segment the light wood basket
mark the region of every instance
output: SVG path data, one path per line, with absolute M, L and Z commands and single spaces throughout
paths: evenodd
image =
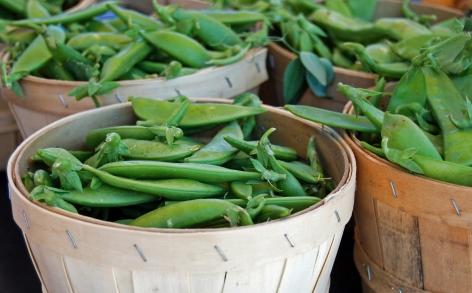
M 399 167 L 363 149 L 353 135 L 344 133 L 343 137 L 354 152 L 358 166 L 357 186 L 354 215 L 356 224 L 354 261 L 362 279 L 365 292 L 472 292 L 472 188 L 438 181 L 423 176 L 411 174 Z M 345 111 L 350 112 L 352 108 L 350 103 L 346 105 Z
M 354 199 L 356 164 L 352 153 L 337 133 L 330 129 L 297 118 L 283 110 L 266 106 L 268 112 L 257 117 L 261 128 L 275 127 L 279 128 L 270 138 L 276 143 L 282 143 L 296 149 L 303 156 L 309 136 L 316 135 L 323 165 L 337 185 L 336 189 L 317 205 L 284 219 L 247 227 L 216 229 L 146 229 L 115 224 L 50 208 L 30 201 L 19 176 L 28 168 L 28 159 L 39 147 L 58 146 L 76 149 L 81 146 L 87 132 L 93 128 L 134 123 L 135 118 L 131 105 L 127 103 L 114 105 L 69 116 L 38 131 L 23 142 L 9 161 L 8 176 L 14 219 L 21 228 L 39 277 L 46 292 L 104 293 L 109 292 L 255 292 L 328 292 L 331 270 L 345 225 L 351 217 Z
M 309 105 L 313 106 L 341 112 L 347 102 L 346 98 L 337 92 L 336 87 L 339 81 L 356 87 L 367 88 L 374 86 L 377 75 L 375 74 L 347 69 L 334 66 L 335 78 L 333 82 L 327 91 L 328 98 L 318 97 L 310 90 L 306 90 L 299 104 Z M 283 93 L 283 76 L 288 63 L 297 56 L 293 53 L 277 43 L 272 43 L 268 46 L 269 54 L 268 69 L 273 88 L 273 92 L 278 104 L 284 104 Z M 439 21 L 453 17 L 462 16 L 464 12 L 450 8 L 428 4 L 418 4 L 412 3 L 411 6 L 413 10 L 420 14 L 433 14 L 437 15 Z M 381 0 L 378 5 L 374 18 L 389 17 L 397 17 L 402 15 L 401 10 L 401 1 L 389 0 Z
M 259 85 L 268 79 L 265 63 L 266 65 L 267 48 L 259 48 L 250 50 L 244 59 L 231 65 L 203 69 L 193 74 L 169 80 L 158 78 L 118 82 L 121 86 L 111 93 L 100 98 L 101 105 L 109 105 L 127 101 L 129 96 L 144 96 L 157 99 L 161 99 L 176 96 L 180 94 L 193 97 L 229 98 L 250 90 L 257 91 Z M 68 94 L 73 88 L 86 83 L 46 79 L 32 76 L 28 76 L 21 81 L 25 97 L 18 97 L 10 89 L 2 88 L 0 93 L 6 99 L 18 125 L 23 137 L 27 137 L 39 129 L 65 116 L 86 110 L 95 108 L 91 99 L 84 99 L 78 102 Z

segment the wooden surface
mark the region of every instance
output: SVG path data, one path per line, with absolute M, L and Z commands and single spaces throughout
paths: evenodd
M 301 104 L 315 105 L 329 110 L 342 111 L 340 104 L 345 104 L 347 100 L 337 92 L 336 85 L 341 82 L 357 87 L 367 88 L 371 87 L 375 84 L 376 74 L 351 70 L 334 66 L 335 78 L 328 90 L 328 95 L 332 100 L 323 100 L 315 95 L 309 90 L 304 95 Z M 297 56 L 277 43 L 271 43 L 268 47 L 269 49 L 268 70 L 273 89 L 275 99 L 279 105 L 284 104 L 283 99 L 283 75 L 286 67 L 290 61 Z M 453 17 L 462 15 L 462 12 L 454 9 L 433 5 L 424 5 L 412 3 L 411 6 L 413 10 L 421 14 L 436 14 L 438 17 L 438 21 Z M 397 17 L 401 15 L 401 1 L 389 0 L 381 0 L 378 6 L 375 14 L 375 18 L 388 17 Z M 179 0 L 186 3 L 188 0 Z
M 266 81 L 268 77 L 265 64 L 268 49 L 258 48 L 250 51 L 243 60 L 230 65 L 203 69 L 194 74 L 170 80 L 166 80 L 161 78 L 120 82 L 120 87 L 100 99 L 101 105 L 108 105 L 126 101 L 129 96 L 141 96 L 159 99 L 174 97 L 180 94 L 195 98 L 209 97 L 214 98 L 229 98 L 258 87 L 262 82 Z M 24 92 L 24 97 L 18 97 L 10 90 L 3 87 L 0 93 L 8 102 L 23 137 L 27 137 L 39 129 L 64 116 L 90 109 L 95 107 L 91 99 L 86 98 L 78 102 L 68 94 L 73 88 L 85 82 L 76 82 L 53 80 L 29 76 L 20 81 Z
M 357 238 L 356 251 L 362 249 L 372 265 L 377 268 L 382 277 L 374 283 L 365 281 L 365 274 L 363 275 L 364 285 L 369 287 L 372 292 L 381 292 L 393 282 L 401 287 L 409 288 L 406 292 L 412 288 L 434 292 L 472 292 L 472 242 L 472 188 L 442 182 L 406 172 L 401 168 L 362 149 L 355 138 L 350 135 L 343 135 L 355 154 L 359 170 L 358 174 L 355 206 L 356 234 Z M 358 266 L 360 274 L 364 273 Z M 349 104 L 345 110 L 351 109 Z
M 80 146 L 87 131 L 93 128 L 134 122 L 135 118 L 129 104 L 121 104 L 76 114 L 56 122 L 29 137 L 17 150 L 10 160 L 8 171 L 14 218 L 24 232 L 42 281 L 48 292 L 117 292 L 148 292 L 152 291 L 175 292 L 250 292 L 327 292 L 330 272 L 344 228 L 351 215 L 355 185 L 356 168 L 352 153 L 334 131 L 303 121 L 280 109 L 268 108 L 269 112 L 260 116 L 257 122 L 264 128 L 275 126 L 279 129 L 271 138 L 275 141 L 295 148 L 300 155 L 304 155 L 306 142 L 311 135 L 316 135 L 323 158 L 322 163 L 338 185 L 334 192 L 321 203 L 286 219 L 247 227 L 214 230 L 142 229 L 106 222 L 45 207 L 28 200 L 19 179 L 20 174 L 27 169 L 27 158 L 39 147 L 51 145 L 76 148 Z M 226 262 L 215 249 L 216 245 L 225 256 Z M 68 237 L 67 231 L 73 237 L 76 249 Z M 145 262 L 138 252 L 136 245 L 145 257 Z

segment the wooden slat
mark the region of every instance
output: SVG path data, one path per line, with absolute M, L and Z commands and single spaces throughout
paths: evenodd
M 424 276 L 424 288 L 436 292 L 454 292 L 458 293 L 465 292 L 472 292 L 472 288 L 470 234 L 470 230 L 446 225 L 439 221 L 423 218 L 419 218 L 419 224 Z
M 314 276 L 312 274 L 316 265 L 315 260 L 318 262 L 324 262 L 329 250 L 325 249 L 319 252 L 317 248 L 306 253 L 298 255 L 287 260 L 285 268 L 278 292 L 281 293 L 304 292 L 311 292 L 313 289 Z
M 253 270 L 236 271 L 228 272 L 226 278 L 224 287 L 222 292 L 227 293 L 250 292 L 276 292 L 280 280 L 279 279 L 283 274 L 285 260 L 279 260 L 281 261 L 268 263 L 264 265 L 255 267 Z
M 70 280 L 71 287 L 73 292 L 90 292 L 113 293 L 118 293 L 118 289 L 116 285 L 115 279 L 112 268 L 102 265 L 92 264 L 89 262 L 67 257 L 63 258 L 64 267 Z M 100 282 L 83 282 L 83 280 L 92 280 L 90 279 L 101 280 Z
M 376 201 L 378 229 L 383 256 L 383 266 L 386 271 L 391 273 L 408 285 L 420 288 L 423 287 L 422 273 L 421 254 L 419 242 L 418 223 L 417 218 L 399 210 L 386 205 L 379 201 Z

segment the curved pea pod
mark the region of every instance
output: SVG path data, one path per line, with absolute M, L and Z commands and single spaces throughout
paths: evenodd
M 414 155 L 412 159 L 421 169 L 423 174 L 428 177 L 434 179 L 451 183 L 466 186 L 472 186 L 472 168 L 464 165 L 446 161 L 433 159 L 431 158 L 419 155 Z
M 369 119 L 363 116 L 351 115 L 327 110 L 308 106 L 296 105 L 286 105 L 283 107 L 295 115 L 308 120 L 326 125 L 333 127 L 349 130 L 356 131 L 371 133 L 375 133 L 379 131 Z
M 280 174 L 285 174 L 286 178 L 281 180 L 276 183 L 277 188 L 281 190 L 280 194 L 284 196 L 306 196 L 305 190 L 303 188 L 300 183 L 292 173 L 291 173 L 285 168 L 271 155 L 269 158 L 270 165 L 274 171 Z
M 120 135 L 122 139 L 152 140 L 157 136 L 149 127 L 137 126 L 114 126 L 116 127 L 111 127 L 94 129 L 89 132 L 86 137 L 86 145 L 92 148 L 94 148 L 100 144 L 106 137 L 107 134 L 114 132 Z
M 266 16 L 261 13 L 253 11 L 244 11 L 222 10 L 201 10 L 199 12 L 217 20 L 223 24 L 232 26 L 235 25 L 243 25 L 252 24 L 257 22 L 266 20 Z
M 124 161 L 120 162 L 110 163 L 103 166 L 99 169 L 114 175 L 128 178 L 139 179 L 170 179 L 174 178 L 191 179 L 208 183 L 218 183 L 229 182 L 237 180 L 241 181 L 248 180 L 256 180 L 260 178 L 260 174 L 256 172 L 251 172 L 235 170 L 213 165 L 206 164 L 184 163 L 154 162 L 156 161 Z
M 237 51 L 238 52 L 233 55 L 225 58 L 213 59 L 208 61 L 206 65 L 211 65 L 222 66 L 232 64 L 242 60 L 249 50 L 251 46 L 250 44 L 246 44 L 242 46 L 234 46 L 234 47 Z
M 122 189 L 106 185 L 103 185 L 96 189 L 88 187 L 81 192 L 74 191 L 61 193 L 60 191 L 56 193 L 59 197 L 73 204 L 89 207 L 122 207 L 158 201 L 158 199 L 155 195 Z
M 59 43 L 60 44 L 50 45 L 50 50 L 53 54 L 53 59 L 63 64 L 64 68 L 73 75 L 76 80 L 80 80 L 84 81 L 88 80 L 95 75 L 96 71 L 92 62 L 81 54 L 81 53 L 67 45 Z
M 22 16 L 26 16 L 27 14 L 26 8 L 27 4 L 27 0 L 1 0 L 0 3 L 0 7 L 3 7 Z
M 280 206 L 276 205 L 265 205 L 261 210 L 257 216 L 256 218 L 256 222 L 264 222 L 277 219 L 286 217 L 290 215 L 292 210 L 285 207 Z
M 113 3 L 108 3 L 107 6 L 111 11 L 119 17 L 122 21 L 126 23 L 129 28 L 133 28 L 135 25 L 141 29 L 148 31 L 152 31 L 159 30 L 163 28 L 163 24 L 160 22 L 150 17 L 140 13 L 136 11 L 131 10 L 122 8 Z
M 185 128 L 192 128 L 220 124 L 243 118 L 260 114 L 266 111 L 263 107 L 252 107 L 227 104 L 210 103 L 198 104 L 195 103 L 190 105 L 179 126 Z M 157 124 L 161 124 L 166 121 L 179 105 L 168 101 L 139 98 L 131 98 L 133 108 L 135 113 L 140 119 L 152 121 Z
M 64 158 L 70 160 L 75 163 L 77 164 L 81 164 L 81 162 L 74 156 L 70 153 L 64 149 L 60 148 L 46 148 L 42 149 L 38 149 L 33 159 L 35 161 L 39 160 L 43 161 L 46 165 L 51 166 L 53 165 L 55 161 L 59 158 Z
M 349 51 L 356 56 L 366 70 L 376 73 L 383 76 L 395 78 L 400 78 L 409 70 L 410 64 L 406 62 L 383 63 L 379 63 L 375 61 L 372 57 L 368 55 L 363 45 L 356 43 L 343 43 L 340 47 L 345 50 Z
M 366 53 L 367 54 L 376 62 L 381 63 L 392 63 L 401 61 L 401 59 L 393 52 L 391 48 L 391 44 L 386 42 L 383 42 L 379 43 L 371 44 L 365 47 Z
M 118 80 L 136 80 L 145 79 L 148 77 L 147 73 L 139 69 L 140 68 L 133 67 L 126 73 L 118 78 Z
M 115 49 L 120 49 L 133 41 L 133 39 L 128 36 L 124 34 L 109 32 L 88 32 L 76 35 L 69 39 L 70 40 L 66 43 L 73 48 L 79 50 L 83 50 L 88 48 L 94 45 L 98 45 L 105 46 Z
M 441 36 L 451 36 L 451 35 L 456 33 L 460 33 L 464 31 L 465 23 L 464 19 L 455 18 L 451 18 L 441 22 L 437 23 L 430 27 L 430 29 L 434 35 Z
M 241 225 L 242 226 L 253 224 L 252 220 L 248 213 L 242 208 L 227 201 L 215 199 L 196 199 L 198 200 L 185 201 L 162 207 L 148 213 L 132 221 L 129 225 L 133 226 L 163 228 L 190 228 L 197 225 L 213 221 L 213 220 L 225 218 L 230 220 L 231 226 Z
M 347 17 L 337 12 L 322 8 L 315 10 L 315 12 L 309 16 L 309 20 L 310 20 L 319 25 L 329 32 L 335 37 L 340 40 L 367 43 L 375 42 L 384 38 L 388 35 L 388 30 L 381 27 L 377 27 L 370 23 L 356 19 Z
M 155 31 L 142 34 L 147 41 L 158 49 L 162 50 L 184 64 L 196 68 L 202 68 L 206 66 L 207 62 L 211 60 L 211 57 L 208 51 L 199 43 L 193 39 L 183 34 L 177 32 L 167 31 Z
M 153 180 L 139 180 L 131 179 L 115 176 L 103 171 L 94 168 L 87 165 L 83 165 L 83 170 L 87 171 L 93 174 L 105 183 L 111 186 L 124 189 L 151 194 L 173 200 L 188 200 L 198 198 L 216 197 L 225 194 L 225 189 L 219 186 L 202 183 L 198 181 L 187 179 L 175 179 Z
M 269 197 L 265 199 L 266 205 L 276 205 L 284 207 L 293 211 L 293 212 L 297 212 L 305 209 L 321 201 L 321 199 L 317 197 L 311 196 L 297 196 L 293 197 Z M 247 201 L 240 199 L 227 199 L 225 200 L 240 206 L 245 206 Z
M 26 12 L 27 18 L 43 18 L 50 17 L 50 14 L 48 10 L 44 7 L 40 1 L 36 0 L 28 0 L 27 3 L 26 8 Z
M 33 176 L 33 181 L 35 186 L 43 185 L 46 186 L 53 186 L 53 184 L 52 179 L 47 171 L 40 169 L 38 170 L 36 170 Z
M 243 135 L 242 131 L 239 125 L 236 121 L 233 121 L 218 132 L 209 143 L 202 148 L 191 156 L 184 159 L 185 162 L 192 163 L 199 163 L 206 164 L 221 165 L 229 161 L 237 154 L 238 150 L 226 142 L 224 138 L 227 136 L 243 139 Z
M 44 38 L 39 34 L 14 63 L 11 69 L 10 74 L 10 82 L 15 82 L 28 75 L 32 72 L 39 69 L 43 66 L 53 57 L 48 47 Z M 8 81 L 7 84 L 8 87 Z
M 235 182 L 231 182 L 230 187 L 232 194 L 239 198 L 243 199 L 248 200 L 252 198 L 252 185 L 239 181 L 233 181 Z M 258 173 L 258 178 L 254 178 L 258 180 L 260 176 Z
M 65 66 L 56 60 L 50 60 L 44 67 L 40 69 L 40 73 L 46 77 L 52 79 L 59 80 L 74 81 L 75 77 L 65 68 Z
M 293 175 L 298 179 L 307 183 L 315 184 L 323 180 L 324 179 L 318 175 L 320 174 L 315 174 L 314 169 L 310 166 L 304 163 L 299 161 L 287 162 L 283 161 L 279 161 L 280 164 Z
M 408 19 L 402 18 L 380 18 L 375 22 L 374 26 L 383 30 L 387 32 L 389 37 L 396 40 L 402 40 L 423 35 L 432 35 L 431 31 L 426 27 L 414 21 Z
M 171 162 L 180 160 L 190 156 L 201 148 L 201 144 L 195 142 L 183 140 L 178 140 L 171 145 L 157 141 L 140 140 L 130 139 L 124 139 L 123 143 L 128 146 L 129 152 L 126 156 L 127 158 L 136 159 L 148 160 L 167 161 Z
M 227 142 L 237 149 L 242 151 L 247 154 L 252 154 L 256 149 L 258 141 L 246 141 L 242 138 L 230 137 L 225 137 L 226 142 Z M 276 145 L 271 145 L 273 151 L 276 158 L 281 160 L 290 161 L 295 161 L 298 157 L 297 152 L 293 149 L 288 147 Z
M 100 82 L 112 81 L 116 79 L 126 73 L 138 63 L 142 61 L 153 49 L 142 39 L 138 39 L 125 47 L 116 55 L 108 59 L 103 65 L 100 76 Z
M 388 104 L 387 111 L 391 112 L 395 112 L 401 106 L 407 104 L 413 103 L 417 103 L 421 106 L 425 106 L 427 98 L 426 93 L 425 83 L 425 79 L 422 71 L 420 67 L 412 66 L 408 72 L 403 76 L 397 84 L 390 99 Z
M 415 57 L 420 54 L 421 49 L 427 46 L 436 40 L 440 40 L 441 39 L 434 35 L 420 35 L 415 37 L 405 39 L 398 42 L 394 43 L 391 47 L 395 54 L 402 58 L 406 60 L 411 60 Z
M 191 12 L 179 9 L 172 15 L 177 21 L 182 20 L 189 19 L 193 19 L 195 22 L 196 28 L 194 32 L 197 38 L 199 39 L 208 46 L 214 48 L 224 48 L 228 46 L 240 45 L 242 41 L 238 35 L 229 27 L 216 19 L 196 11 Z
M 460 129 L 455 126 L 452 120 L 463 121 L 467 121 L 471 119 L 467 115 L 466 102 L 458 91 L 449 77 L 443 72 L 427 67 L 422 68 L 425 80 L 427 99 L 432 109 L 435 118 L 442 131 L 444 142 L 444 152 L 445 160 L 455 163 L 466 165 L 472 165 L 472 152 L 469 151 L 472 149 L 472 132 L 467 129 Z

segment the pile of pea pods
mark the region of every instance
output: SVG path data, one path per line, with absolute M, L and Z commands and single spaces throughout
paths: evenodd
M 241 60 L 251 48 L 263 45 L 267 39 L 267 31 L 263 25 L 258 30 L 254 30 L 255 24 L 264 20 L 264 16 L 256 13 L 208 13 L 161 6 L 154 0 L 153 5 L 156 16 L 148 16 L 135 11 L 123 8 L 114 2 L 103 2 L 78 11 L 60 14 L 49 17 L 7 21 L 0 38 L 9 45 L 8 51 L 9 55 L 8 61 L 2 63 L 2 79 L 5 86 L 12 89 L 21 97 L 22 91 L 19 81 L 26 76 L 32 75 L 51 79 L 73 81 L 88 81 L 88 83 L 74 88 L 69 94 L 79 100 L 85 97 L 92 97 L 98 106 L 97 97 L 109 92 L 120 85 L 115 81 L 164 77 L 169 79 L 193 73 L 201 68 L 231 64 Z M 115 16 L 111 19 L 99 18 L 107 12 Z
M 469 32 L 461 32 L 423 49 L 419 55 L 415 56 L 413 64 L 395 86 L 392 93 L 384 89 L 385 83 L 381 82 L 372 90 L 355 88 L 344 84 L 338 84 L 338 90 L 352 102 L 356 115 L 343 114 L 305 106 L 287 105 L 288 110 L 301 117 L 335 127 L 343 128 L 357 133 L 361 146 L 371 153 L 384 158 L 410 172 L 438 180 L 466 186 L 472 186 L 472 103 L 469 99 L 472 95 L 472 37 Z
M 0 28 L 4 20 L 5 21 L 16 19 L 25 19 L 38 18 L 49 17 L 53 15 L 59 14 L 77 4 L 80 1 L 74 0 L 55 0 L 51 1 L 39 0 L 0 0 Z
M 292 61 L 287 67 L 284 78 L 284 98 L 286 103 L 297 102 L 307 85 L 319 97 L 327 96 L 327 88 L 334 79 L 332 64 L 339 67 L 355 70 L 375 73 L 392 80 L 398 80 L 407 72 L 414 58 L 423 47 L 439 42 L 450 36 L 463 31 L 467 20 L 456 18 L 433 24 L 436 19 L 436 15 L 417 15 L 410 7 L 410 0 L 404 0 L 402 4 L 403 17 L 385 17 L 374 20 L 374 13 L 377 5 L 382 5 L 375 0 L 326 0 L 319 3 L 308 0 L 288 0 L 276 1 L 256 0 L 251 1 L 227 0 L 215 2 L 216 7 L 231 7 L 236 9 L 251 10 L 265 14 L 271 22 L 270 36 L 274 41 L 278 41 L 300 57 Z
M 60 148 L 39 149 L 32 159 L 31 168 L 22 178 L 25 187 L 30 193 L 31 199 L 54 207 L 104 220 L 135 226 L 161 228 L 215 228 L 248 225 L 282 218 L 316 204 L 333 189 L 332 181 L 324 175 L 313 137 L 307 144 L 307 162 L 300 158 L 294 149 L 270 143 L 269 136 L 276 130 L 272 127 L 259 137 L 255 136 L 256 116 L 265 112 L 258 97 L 249 93 L 238 96 L 232 104 L 192 103 L 185 97 L 178 97 L 171 101 L 132 98 L 132 105 L 138 120 L 136 125 L 116 126 L 91 130 L 86 137 L 86 150 L 67 150 Z

